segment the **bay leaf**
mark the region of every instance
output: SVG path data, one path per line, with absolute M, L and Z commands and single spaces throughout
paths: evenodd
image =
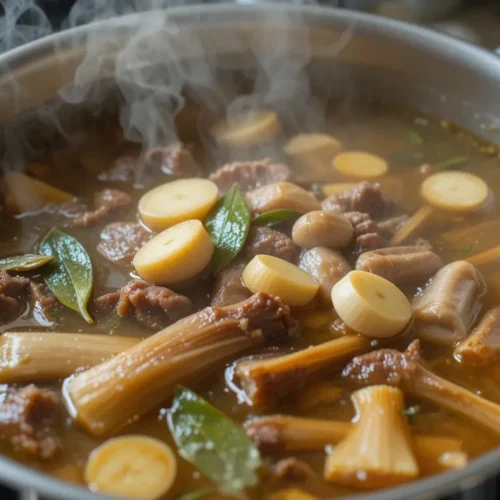
M 54 257 L 50 256 L 30 254 L 24 254 L 26 255 L 14 256 L 5 258 L 0 260 L 0 271 L 13 271 L 22 272 L 34 270 L 43 266 L 54 259 Z

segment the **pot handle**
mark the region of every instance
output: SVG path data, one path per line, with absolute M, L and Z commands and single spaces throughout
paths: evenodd
M 22 491 L 20 495 L 19 500 L 40 500 L 37 492 L 33 489 L 26 489 Z

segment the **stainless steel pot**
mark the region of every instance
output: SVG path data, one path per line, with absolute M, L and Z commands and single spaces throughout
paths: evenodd
M 359 13 L 305 6 L 287 7 L 274 5 L 248 6 L 221 5 L 200 7 L 174 8 L 169 11 L 169 20 L 180 28 L 179 34 L 189 28 L 202 40 L 208 53 L 223 57 L 241 59 L 255 40 L 270 34 L 276 39 L 282 33 L 292 34 L 292 41 L 307 36 L 309 54 L 321 65 L 334 63 L 335 73 L 329 73 L 327 84 L 343 99 L 351 99 L 357 95 L 379 100 L 387 100 L 423 109 L 456 122 L 497 143 L 500 139 L 497 129 L 500 124 L 500 58 L 476 47 L 431 31 L 390 20 Z M 0 122 L 56 96 L 59 89 L 72 81 L 75 71 L 85 54 L 85 43 L 91 29 L 106 39 L 106 52 L 98 55 L 111 62 L 138 26 L 143 25 L 154 12 L 103 21 L 90 28 L 85 26 L 57 34 L 23 46 L 0 57 L 1 69 L 9 68 L 0 75 Z M 500 471 L 500 449 L 473 461 L 467 468 L 416 482 L 408 486 L 358 497 L 367 500 L 426 499 L 473 488 Z M 0 481 L 24 492 L 26 499 L 36 500 L 39 494 L 45 498 L 65 500 L 94 500 L 107 497 L 95 495 L 84 489 L 64 483 L 0 456 Z M 199 56 L 194 47 L 184 43 L 177 53 L 181 57 Z M 109 76 L 110 66 L 106 63 L 98 77 Z M 228 34 L 238 37 L 238 44 L 227 44 Z M 324 87 L 325 74 L 320 72 L 319 80 Z M 290 50 L 302 50 L 300 46 L 291 44 Z

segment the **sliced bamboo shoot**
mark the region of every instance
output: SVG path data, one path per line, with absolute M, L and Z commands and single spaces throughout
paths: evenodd
M 432 219 L 434 211 L 431 206 L 423 206 L 395 233 L 391 241 L 391 246 L 398 246 L 406 243 L 413 238 L 417 237 L 418 235 Z
M 139 339 L 129 337 L 105 335 L 43 332 L 6 332 L 0 338 L 0 383 L 13 383 L 41 381 L 50 381 L 68 377 L 81 368 L 89 368 L 129 348 L 138 343 Z
M 387 173 L 389 167 L 386 161 L 382 158 L 376 155 L 364 152 L 357 152 L 347 151 L 337 155 L 333 161 L 333 166 L 336 171 L 347 177 L 353 177 L 361 179 L 370 179 L 382 176 Z
M 16 214 L 39 210 L 50 204 L 61 204 L 72 199 L 73 195 L 50 185 L 42 181 L 30 177 L 20 173 L 11 172 L 4 175 L 4 178 L 7 190 L 6 201 L 6 205 L 10 213 Z
M 281 415 L 273 415 L 252 419 L 244 425 L 247 432 L 257 445 L 262 453 L 267 454 L 297 452 L 322 451 L 329 445 L 335 445 L 344 440 L 352 428 L 352 424 L 348 422 L 308 418 L 304 418 Z M 420 434 L 411 435 L 412 447 L 419 466 L 423 474 L 433 474 L 454 468 L 457 463 L 450 460 L 443 459 L 443 456 L 461 453 L 467 457 L 463 450 L 463 444 L 461 440 L 451 437 Z
M 109 435 L 116 432 L 131 420 L 136 419 L 172 395 L 175 386 L 180 383 L 194 383 L 205 378 L 208 372 L 221 362 L 266 342 L 275 343 L 287 338 L 289 322 L 289 309 L 280 299 L 264 294 L 256 294 L 244 301 L 228 307 L 209 307 L 183 319 L 108 360 L 65 381 L 64 388 L 67 406 L 73 417 L 90 433 L 97 436 Z
M 235 369 L 235 375 L 240 380 L 243 389 L 250 403 L 257 406 L 269 404 L 275 402 L 277 398 L 297 390 L 300 386 L 324 371 L 333 370 L 338 364 L 363 351 L 369 347 L 371 340 L 360 336 L 345 336 L 334 340 L 290 354 L 266 359 L 253 359 L 239 362 Z
M 413 452 L 406 419 L 402 414 L 404 407 L 403 393 L 398 389 L 388 386 L 371 386 L 353 393 L 352 398 L 357 410 L 356 420 L 346 439 L 336 446 L 327 458 L 325 466 L 325 479 L 335 483 L 365 489 L 389 487 L 408 482 L 418 477 L 420 471 Z

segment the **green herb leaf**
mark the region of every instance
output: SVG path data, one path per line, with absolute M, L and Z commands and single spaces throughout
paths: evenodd
M 263 213 L 257 216 L 252 220 L 252 224 L 258 226 L 272 226 L 286 221 L 293 218 L 297 218 L 300 214 L 294 210 L 286 209 L 277 209 L 267 212 Z
M 236 257 L 243 246 L 247 237 L 250 225 L 250 211 L 244 197 L 235 184 L 228 193 L 220 200 L 217 203 L 207 216 L 204 222 L 205 227 L 209 234 L 214 244 L 215 248 L 212 264 L 214 272 L 217 273 L 232 261 Z
M 192 490 L 177 497 L 177 500 L 197 500 L 202 498 L 213 493 L 217 492 L 217 488 L 213 487 L 204 487 L 206 488 L 201 488 L 194 490 Z
M 416 416 L 420 411 L 420 407 L 419 405 L 415 405 L 407 408 L 401 411 L 401 414 L 407 416 L 409 425 L 410 424 L 415 424 Z
M 451 252 L 464 253 L 469 253 L 473 251 L 475 247 L 476 246 L 472 244 L 466 247 L 461 247 L 451 248 L 447 249 Z
M 93 278 L 92 265 L 88 254 L 83 246 L 73 237 L 54 228 L 47 235 L 42 242 L 40 248 L 40 253 L 58 259 L 44 269 L 44 278 L 48 287 L 58 300 L 70 309 L 80 313 L 87 322 L 92 325 L 93 321 L 87 310 L 87 304 L 91 293 Z
M 245 432 L 222 413 L 192 391 L 183 387 L 178 387 L 168 417 L 169 427 L 182 457 L 196 466 L 201 473 L 216 483 L 221 491 L 232 492 L 238 492 L 247 487 L 256 485 L 258 481 L 257 470 L 261 463 L 259 452 L 255 445 Z
M 435 163 L 431 164 L 434 169 L 445 169 L 455 167 L 463 164 L 468 162 L 469 161 L 469 157 L 465 155 L 460 155 L 462 156 L 456 156 L 440 162 Z
M 51 256 L 36 255 L 34 254 L 26 254 L 21 256 L 14 256 L 2 259 L 0 259 L 0 271 L 16 271 L 21 272 L 26 271 L 30 271 L 38 268 L 53 260 L 55 258 Z
M 415 130 L 406 128 L 401 128 L 403 129 L 399 129 L 399 132 L 402 137 L 410 144 L 417 146 L 422 145 L 424 142 L 423 138 Z

